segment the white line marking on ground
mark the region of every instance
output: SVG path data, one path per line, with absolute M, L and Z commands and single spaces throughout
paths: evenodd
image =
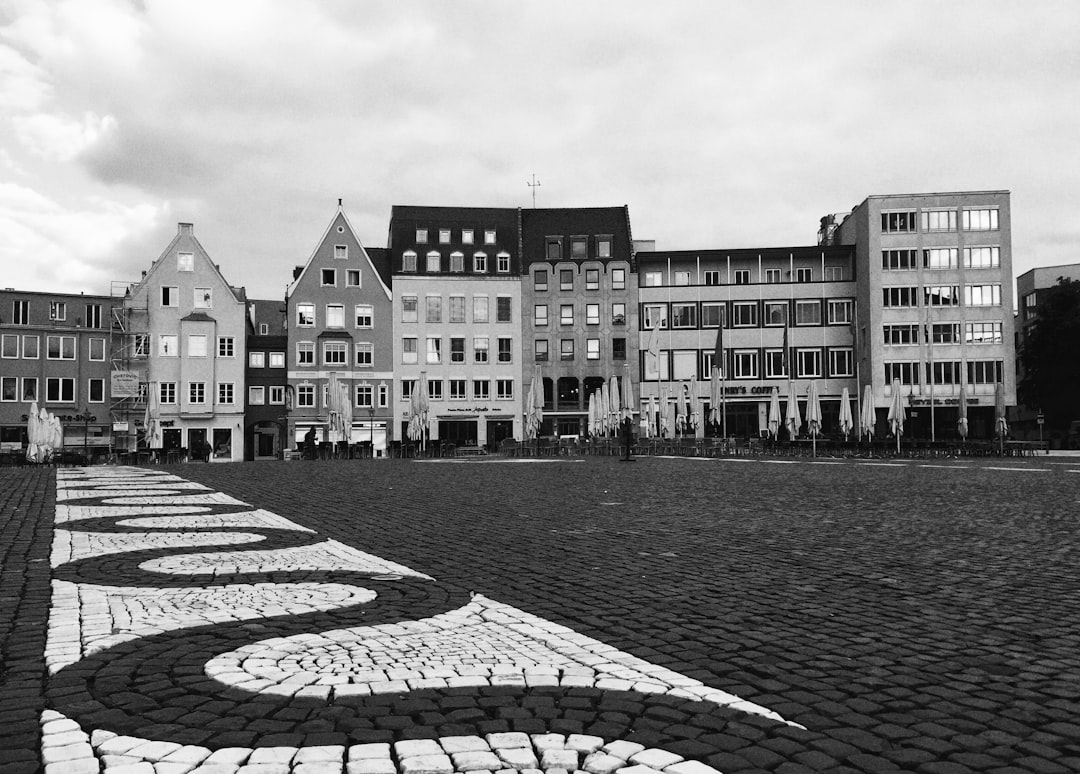
M 966 469 L 970 469 L 971 466 L 960 465 L 940 464 L 921 464 L 917 467 L 930 468 L 953 469 L 961 470 Z
M 1034 472 L 1051 472 L 1051 470 L 1047 468 L 1034 468 L 1012 467 L 999 467 L 987 466 L 985 470 L 1011 471 Z
M 880 462 L 861 462 L 856 464 L 871 466 L 899 467 L 906 467 L 908 463 Z

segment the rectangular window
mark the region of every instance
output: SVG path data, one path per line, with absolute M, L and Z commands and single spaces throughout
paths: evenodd
M 47 359 L 52 360 L 76 360 L 76 342 L 75 337 L 69 336 L 47 336 Z
M 185 252 L 177 252 L 177 270 L 181 272 L 190 272 L 194 270 L 194 257 L 193 253 Z
M 373 305 L 362 304 L 354 306 L 354 322 L 355 328 L 362 329 L 369 329 L 373 327 Z
M 908 345 L 918 343 L 919 326 L 916 324 L 891 324 L 883 326 L 884 343 L 886 346 L 897 345 Z
M 707 286 L 716 286 L 721 284 L 721 273 L 717 270 L 704 270 L 702 274 L 703 276 L 703 284 Z
M 611 321 L 612 325 L 626 325 L 626 303 L 613 303 L 611 308 L 612 316 Z
M 496 394 L 496 399 L 501 400 L 510 400 L 514 398 L 514 381 L 511 379 L 498 379 L 496 382 L 497 393 Z
M 39 359 L 39 347 L 40 341 L 38 335 L 23 335 L 22 340 L 22 355 L 23 359 Z M 140 336 L 147 341 L 146 347 L 148 350 L 148 337 L 144 335 Z M 134 355 L 139 356 L 140 352 L 136 351 Z M 146 352 L 141 353 L 145 356 Z
M 461 240 L 463 244 L 468 244 L 470 245 L 474 243 L 474 229 L 462 229 L 461 234 Z
M 574 321 L 574 306 L 571 304 L 560 305 L 560 325 L 573 325 Z
M 915 385 L 919 384 L 919 364 L 911 362 L 892 362 L 886 361 L 884 364 L 884 384 L 891 385 L 894 380 L 898 380 L 903 385 Z
M 439 337 L 427 337 L 426 342 L 426 362 L 429 364 L 438 364 L 442 362 L 442 358 L 441 354 L 442 348 L 442 339 Z
M 7 359 L 14 359 L 19 357 L 19 335 L 8 335 L 4 334 L 0 339 L 0 357 Z
M 547 269 L 538 269 L 533 271 L 534 285 L 534 290 L 539 291 L 546 291 L 548 288 L 548 283 L 549 273 Z
M 417 296 L 410 295 L 402 296 L 402 322 L 417 322 L 418 318 L 418 300 Z
M 18 378 L 14 377 L 2 377 L 0 380 L 0 401 L 7 402 L 14 402 L 18 400 Z
M 217 403 L 221 405 L 232 405 L 234 402 L 234 397 L 235 387 L 234 383 L 228 382 L 219 382 L 217 386 Z
M 298 408 L 315 407 L 315 390 L 314 385 L 303 384 L 297 386 L 297 397 L 296 404 Z
M 668 326 L 667 309 L 666 305 L 659 305 L 651 304 L 643 307 L 643 319 L 642 321 L 644 330 L 652 330 L 658 327 L 665 330 Z
M 990 321 L 988 322 L 973 322 L 965 323 L 965 342 L 971 344 L 999 344 L 1003 342 L 1002 322 L 998 321 Z
M 930 270 L 953 269 L 957 268 L 958 262 L 958 248 L 932 248 L 923 250 L 923 267 Z
M 534 341 L 534 359 L 537 361 L 547 361 L 549 357 L 549 342 L 545 339 L 538 339 Z
M 703 302 L 701 306 L 701 323 L 703 328 L 714 328 L 723 326 L 725 317 L 724 312 L 725 307 L 723 302 Z
M 416 252 L 410 250 L 404 252 L 402 256 L 402 272 L 417 272 L 417 256 Z
M 587 237 L 572 237 L 570 241 L 571 258 L 578 260 L 581 260 L 587 258 Z
M 296 307 L 296 323 L 297 327 L 313 327 L 315 324 L 315 305 L 310 303 L 298 303 Z
M 221 358 L 231 358 L 235 356 L 235 342 L 234 337 L 228 336 L 218 337 L 218 346 L 217 355 Z
M 401 382 L 400 395 L 403 400 L 410 400 L 416 384 L 416 380 L 402 380 Z
M 159 385 L 159 403 L 166 404 L 175 405 L 177 400 L 176 382 L 161 382 Z
M 975 384 L 993 384 L 1002 382 L 1003 362 L 999 360 L 997 361 L 968 361 L 967 365 L 968 375 L 968 383 Z
M 354 406 L 361 408 L 373 408 L 373 387 L 369 384 L 356 384 L 354 392 Z
M 473 398 L 479 400 L 490 400 L 490 380 L 479 379 L 473 381 Z
M 52 321 L 66 321 L 66 302 L 52 301 L 51 300 L 50 305 L 49 319 Z
M 158 350 L 158 356 L 163 357 L 179 357 L 179 347 L 178 336 L 163 334 L 158 336 L 159 345 Z
M 922 231 L 927 232 L 955 232 L 957 229 L 957 214 L 955 210 L 927 210 L 921 212 L 921 221 Z
M 429 251 L 426 256 L 426 271 L 434 273 L 441 271 L 441 254 L 437 251 Z
M 260 351 L 249 351 L 249 361 L 248 366 L 251 368 L 265 368 L 265 353 Z
M 573 270 L 565 269 L 559 271 L 560 279 L 560 290 L 566 291 L 573 290 L 573 277 L 574 273 Z
M 285 394 L 286 390 L 284 386 L 270 386 L 268 389 L 268 403 L 275 405 L 285 405 Z
M 758 376 L 758 354 L 757 350 L 733 350 L 732 357 L 734 378 L 739 379 L 756 379 Z
M 955 306 L 959 305 L 959 286 L 951 285 L 953 286 L 928 286 L 924 287 L 924 304 L 931 307 Z
M 821 377 L 821 349 L 796 349 L 796 357 L 797 373 L 798 377 Z
M 29 302 L 26 300 L 14 300 L 12 303 L 12 323 L 16 325 L 29 325 Z
M 403 337 L 402 342 L 402 363 L 407 364 L 414 364 L 418 362 L 417 346 L 418 342 L 416 337 Z
M 449 244 L 451 239 L 451 233 L 450 229 L 439 229 L 439 244 Z
M 187 351 L 188 357 L 207 357 L 207 336 L 200 334 L 189 334 L 187 342 Z
M 301 366 L 309 366 L 314 365 L 314 342 L 297 342 L 297 363 Z
M 918 302 L 918 287 L 886 287 L 882 289 L 883 295 L 883 306 L 891 308 L 912 308 L 917 306 Z
M 824 269 L 824 280 L 827 282 L 843 281 L 844 277 L 844 270 L 842 266 L 826 266 Z
M 736 269 L 733 273 L 734 285 L 748 285 L 751 281 L 751 272 L 747 269 Z
M 994 209 L 978 209 L 964 210 L 962 214 L 963 231 L 998 230 L 999 226 L 998 217 L 998 211 L 995 207 Z
M 663 274 L 661 271 L 653 270 L 651 271 L 643 272 L 642 283 L 642 287 L 660 287 L 664 285 L 663 278 Z
M 485 253 L 481 252 L 476 252 L 473 257 L 474 259 L 474 273 L 482 274 L 487 273 L 487 257 Z
M 955 344 L 960 343 L 960 327 L 959 323 L 935 323 L 931 325 L 931 341 L 935 344 Z
M 46 378 L 46 403 L 75 403 L 75 381 L 71 378 Z
M 323 361 L 324 365 L 333 366 L 342 366 L 347 364 L 347 346 L 345 342 L 324 342 L 323 347 Z
M 269 366 L 272 368 L 284 368 L 286 364 L 285 361 L 285 352 L 269 352 Z
M 374 345 L 370 342 L 357 342 L 354 347 L 355 357 L 355 366 L 362 368 L 371 368 L 374 364 Z
M 466 385 L 467 381 L 466 379 L 448 379 L 449 397 L 450 400 L 465 400 L 467 397 Z
M 249 405 L 263 405 L 265 402 L 265 388 L 262 386 L 251 386 L 249 388 L 248 401 Z
M 965 306 L 1001 306 L 1001 284 L 986 284 L 984 285 L 964 285 L 964 300 Z
M 884 233 L 911 233 L 916 231 L 916 214 L 913 210 L 903 212 L 895 212 L 881 213 L 881 231 Z
M 161 307 L 178 307 L 178 288 L 174 286 L 161 286 L 160 291 Z
M 510 256 L 506 253 L 500 253 L 496 256 L 497 260 L 497 271 L 500 273 L 508 273 L 510 270 Z
M 193 297 L 193 306 L 197 309 L 208 309 L 212 308 L 212 289 L 203 287 L 195 287 Z
M 428 379 L 427 384 L 428 393 L 431 400 L 443 400 L 443 380 L 439 379 Z
M 779 378 L 788 376 L 785 369 L 786 360 L 782 349 L 766 349 L 764 353 L 765 365 L 765 378 Z
M 1000 262 L 999 247 L 975 247 L 973 248 L 965 248 L 964 253 L 964 267 L 973 269 L 996 268 L 1000 267 Z
M 565 361 L 570 361 L 574 360 L 574 339 L 562 339 L 560 342 L 560 360 Z
M 336 286 L 336 269 L 330 268 L 323 268 L 321 271 L 321 286 Z
M 331 328 L 345 328 L 344 306 L 340 304 L 328 304 L 326 307 L 326 327 Z
M 913 270 L 917 268 L 917 251 L 913 249 L 882 250 L 882 269 L 886 271 L 896 271 Z
M 21 379 L 22 384 L 21 399 L 24 402 L 31 402 L 40 400 L 38 389 L 38 377 L 25 377 Z
M 697 328 L 696 307 L 694 304 L 680 304 L 676 303 L 671 306 L 671 324 L 672 328 Z
M 689 286 L 691 283 L 692 276 L 690 271 L 684 270 L 676 270 L 673 274 L 675 286 Z
M 450 273 L 464 273 L 464 254 L 458 251 L 450 253 Z
M 843 324 L 850 324 L 853 320 L 854 301 L 845 299 L 843 300 L 828 300 L 828 321 L 830 325 Z
M 821 325 L 821 304 L 820 300 L 797 300 L 795 303 L 795 319 L 796 325 Z
M 585 273 L 586 277 L 586 281 L 585 286 L 586 290 L 599 290 L 600 283 L 599 276 L 599 269 L 587 269 Z
M 806 267 L 796 268 L 796 282 L 803 283 L 807 283 L 812 282 L 812 268 Z
M 600 339 L 596 338 L 590 338 L 586 340 L 586 356 L 587 360 L 600 360 Z
M 512 339 L 509 337 L 499 337 L 497 341 L 498 349 L 498 363 L 512 363 Z
M 624 290 L 626 287 L 626 273 L 625 269 L 611 269 L 611 273 L 610 273 L 613 290 Z
M 451 337 L 450 342 L 451 346 L 450 351 L 450 363 L 466 363 L 465 348 L 465 337 Z
M 486 336 L 478 336 L 473 339 L 474 363 L 489 363 L 489 338 Z
M 850 377 L 854 376 L 854 362 L 853 351 L 849 348 L 833 348 L 829 350 L 829 376 L 834 378 L 843 377 Z
M 496 231 L 493 229 L 489 229 L 484 231 L 484 243 L 490 245 L 494 245 L 496 242 Z
M 932 370 L 930 362 L 926 364 L 927 383 L 940 384 L 960 384 L 960 376 L 962 372 L 959 361 L 934 361 Z
M 341 260 L 348 260 L 348 245 L 335 245 L 333 255 L 334 259 Z
M 428 230 L 425 228 L 417 228 L 415 232 L 415 241 L 419 244 L 423 244 L 427 243 L 428 239 Z
M 782 270 L 778 268 L 769 268 L 765 270 L 765 282 L 768 284 L 780 284 L 782 281 Z
M 551 237 L 546 238 L 546 248 L 545 253 L 548 260 L 561 260 L 561 238 Z
M 610 237 L 597 237 L 597 257 L 602 258 L 611 258 L 611 253 L 612 241 Z
M 626 339 L 621 337 L 612 338 L 612 359 L 616 361 L 626 361 Z
M 497 307 L 496 322 L 501 323 L 508 323 L 512 322 L 512 312 L 511 297 L 499 296 L 497 299 Z
M 544 304 L 534 305 L 534 326 L 547 326 L 549 321 L 548 316 L 548 305 Z
M 85 315 L 85 327 L 99 330 L 102 326 L 102 308 L 100 304 L 87 304 L 84 309 Z
M 206 382 L 189 382 L 189 390 L 188 403 L 195 405 L 202 405 L 206 403 Z
M 426 297 L 426 314 L 425 318 L 427 323 L 438 323 L 442 322 L 442 301 L 441 296 L 432 296 L 430 295 Z
M 346 270 L 346 287 L 361 288 L 361 272 L 358 270 Z
M 485 323 L 489 322 L 489 298 L 485 295 L 473 296 L 473 323 Z
M 757 302 L 737 302 L 732 303 L 733 317 L 733 327 L 752 327 L 757 325 Z
M 465 300 L 465 296 L 450 296 L 449 301 L 449 323 L 466 323 Z

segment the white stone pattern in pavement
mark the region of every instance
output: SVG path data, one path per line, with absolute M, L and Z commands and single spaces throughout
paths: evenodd
M 782 721 L 776 713 L 507 605 L 476 595 L 468 605 L 427 619 L 264 640 L 219 656 L 206 664 L 207 675 L 222 683 L 253 691 L 319 696 L 326 699 L 440 686 L 555 685 L 659 693 L 705 700 Z M 716 769 L 660 749 L 645 749 L 639 744 L 582 735 L 508 733 L 344 746 L 209 749 L 85 728 L 53 710 L 42 713 L 42 752 L 46 774 L 328 774 L 453 774 L 482 771 L 611 774 L 716 774 Z M 135 468 L 88 468 L 57 471 L 58 522 L 68 526 L 54 532 L 53 567 L 72 560 L 147 547 L 227 545 L 235 539 L 260 537 L 251 533 L 185 533 L 196 527 L 310 529 L 218 493 L 189 494 L 182 479 Z M 123 587 L 55 581 L 46 658 L 51 672 L 122 640 L 195 625 L 328 609 L 374 598 L 371 590 L 335 583 L 264 583 L 178 589 Z M 173 574 L 299 570 L 343 570 L 429 578 L 408 568 L 330 540 L 299 548 L 191 553 L 143 562 L 142 570 Z M 114 534 L 77 532 L 78 519 L 129 514 L 130 528 L 163 526 L 174 531 Z M 225 516 L 191 513 L 200 504 L 235 504 L 241 512 Z M 62 504 L 69 499 L 105 496 L 121 507 Z

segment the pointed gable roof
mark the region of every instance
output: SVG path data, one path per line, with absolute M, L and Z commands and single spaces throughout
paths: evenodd
M 147 285 L 154 275 L 164 264 L 165 259 L 175 254 L 181 241 L 189 241 L 197 260 L 203 261 L 216 275 L 227 289 L 235 302 L 240 303 L 246 303 L 246 290 L 242 287 L 234 287 L 225 278 L 220 269 L 219 265 L 212 260 L 205 249 L 194 235 L 192 223 L 179 222 L 176 235 L 162 252 L 157 259 L 153 261 L 150 268 L 146 273 L 132 289 L 133 295 Z
M 372 275 L 378 278 L 380 285 L 388 300 L 392 298 L 389 279 L 389 261 L 387 256 L 382 256 L 378 248 L 365 248 L 351 225 L 339 199 L 338 209 L 328 225 L 302 269 L 296 274 L 286 293 L 287 298 L 291 295 L 303 280 L 312 263 L 325 245 L 341 240 L 334 238 L 339 234 L 348 236 L 360 250 L 360 254 L 371 270 Z

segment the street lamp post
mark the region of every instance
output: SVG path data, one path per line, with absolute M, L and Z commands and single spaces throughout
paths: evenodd
M 374 407 L 370 407 L 367 409 L 369 416 L 370 443 L 372 460 L 375 458 L 373 438 L 374 440 L 374 419 L 375 411 Z
M 88 426 L 90 422 L 96 422 L 96 416 L 90 414 L 88 407 L 74 417 L 76 421 L 84 422 L 84 433 L 83 454 L 84 464 L 88 463 L 89 459 L 88 454 Z

